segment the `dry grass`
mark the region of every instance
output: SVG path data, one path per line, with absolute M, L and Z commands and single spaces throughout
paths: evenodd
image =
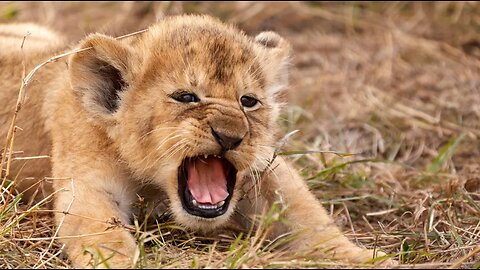
M 380 247 L 401 261 L 400 268 L 480 268 L 480 85 L 480 6 L 477 2 L 381 3 L 202 3 L 198 2 L 86 3 L 12 3 L 0 3 L 0 20 L 9 22 L 31 20 L 48 25 L 66 34 L 74 43 L 90 31 L 102 31 L 116 36 L 139 30 L 165 15 L 196 12 L 212 14 L 237 25 L 252 35 L 268 28 L 277 31 L 292 43 L 295 54 L 292 65 L 291 86 L 285 98 L 289 103 L 279 122 L 284 133 L 299 129 L 284 150 L 296 163 L 310 186 L 351 239 L 366 247 Z M 130 228 L 142 244 L 137 267 L 196 268 L 214 267 L 243 268 L 281 267 L 290 268 L 317 267 L 345 267 L 333 262 L 308 260 L 308 253 L 298 254 L 285 253 L 262 240 L 263 230 L 253 235 L 230 230 L 212 239 L 187 232 L 168 222 L 148 226 L 141 221 Z M 0 203 L 0 268 L 36 267 L 40 268 L 69 267 L 69 263 L 61 253 L 61 244 L 51 239 L 55 231 L 49 209 L 42 204 L 34 206 L 21 203 L 5 185 Z M 353 154 L 339 155 L 328 151 Z M 264 220 L 275 217 L 274 212 Z

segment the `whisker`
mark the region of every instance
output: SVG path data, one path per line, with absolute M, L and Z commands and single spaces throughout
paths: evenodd
M 158 127 L 146 133 L 140 137 L 140 140 L 142 140 L 147 136 L 155 132 L 161 131 L 164 130 L 172 130 L 173 128 L 174 132 L 180 129 L 177 127 L 172 127 L 168 126 L 170 127 Z
M 180 134 L 178 135 L 173 135 L 179 130 L 176 130 L 166 136 L 160 143 L 156 149 L 156 151 L 150 151 L 147 155 L 144 156 L 140 162 L 142 163 L 144 162 L 158 151 L 165 144 L 171 140 L 180 136 Z M 149 167 L 150 164 L 147 165 L 149 166 L 145 166 L 145 167 Z

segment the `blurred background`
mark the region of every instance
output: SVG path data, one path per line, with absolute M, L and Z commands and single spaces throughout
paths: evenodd
M 291 68 L 290 85 L 284 97 L 287 102 L 279 122 L 283 134 L 299 129 L 283 150 L 295 163 L 311 188 L 350 238 L 367 247 L 380 246 L 406 264 L 427 263 L 432 266 L 480 267 L 478 245 L 480 241 L 480 72 L 480 4 L 476 2 L 306 2 L 0 2 L 0 23 L 28 21 L 46 25 L 65 35 L 73 46 L 88 33 L 99 32 L 117 36 L 143 29 L 166 16 L 188 13 L 209 14 L 236 25 L 251 36 L 265 30 L 275 30 L 292 44 L 294 51 Z

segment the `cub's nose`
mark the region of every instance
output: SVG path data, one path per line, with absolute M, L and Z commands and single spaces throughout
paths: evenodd
M 243 139 L 243 136 L 242 138 L 238 137 L 232 137 L 225 134 L 217 131 L 212 128 L 211 129 L 212 133 L 215 139 L 220 145 L 224 151 L 232 150 L 238 147 L 241 143 Z

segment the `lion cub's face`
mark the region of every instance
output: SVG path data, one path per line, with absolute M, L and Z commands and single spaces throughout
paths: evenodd
M 263 170 L 273 155 L 275 120 L 278 107 L 274 96 L 285 82 L 284 65 L 289 52 L 289 46 L 282 38 L 271 32 L 261 33 L 254 40 L 234 29 L 208 17 L 194 16 L 182 16 L 169 18 L 150 28 L 146 34 L 129 41 L 120 41 L 98 34 L 88 37 L 81 46 L 94 48 L 72 56 L 70 63 L 70 75 L 72 87 L 94 122 L 103 127 L 136 178 L 144 179 L 160 185 L 167 192 L 175 218 L 184 225 L 207 230 L 225 222 L 231 214 L 240 195 L 239 189 L 246 178 L 255 179 L 257 173 Z

